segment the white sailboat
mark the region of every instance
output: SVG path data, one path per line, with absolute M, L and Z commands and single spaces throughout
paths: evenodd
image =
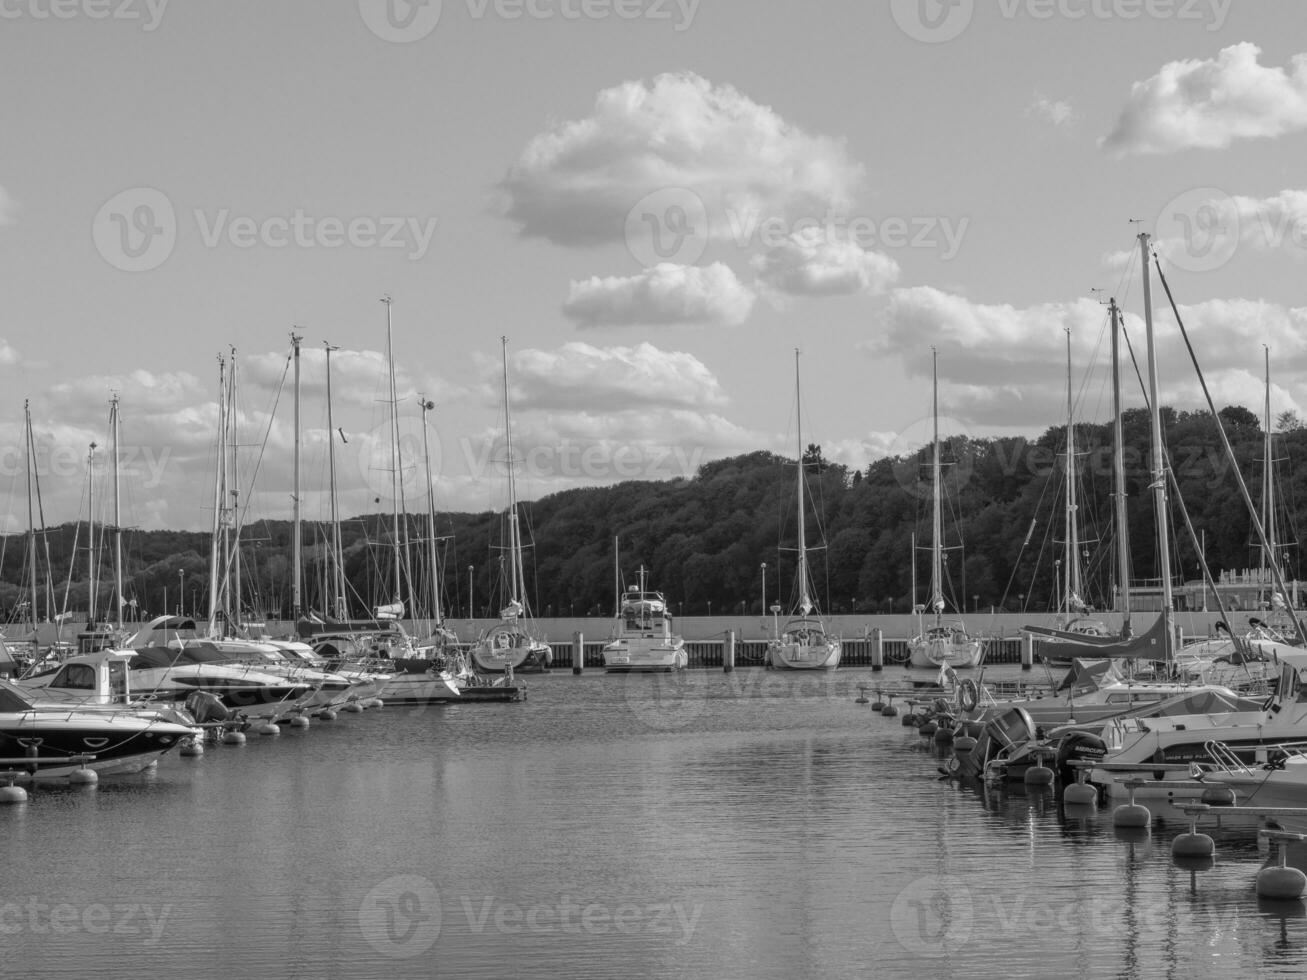
M 507 601 L 500 612 L 500 621 L 480 635 L 471 650 L 474 667 L 480 671 L 495 673 L 545 670 L 553 657 L 548 643 L 533 634 L 524 621 L 530 618 L 526 600 L 521 537 L 516 493 L 507 368 L 507 337 L 501 340 L 507 467 L 508 501 L 506 524 L 508 533 L 507 558 Z
M 805 488 L 799 371 L 799 352 L 795 350 L 796 432 L 798 451 L 797 480 L 797 520 L 798 536 L 796 581 L 797 603 L 783 629 L 776 628 L 768 646 L 767 665 L 781 669 L 829 670 L 838 667 L 842 652 L 842 640 L 829 634 L 812 598 L 812 583 L 807 557 L 805 518 Z M 773 606 L 774 617 L 779 613 L 779 606 Z
M 943 595 L 941 466 L 938 421 L 937 351 L 932 347 L 932 410 L 933 420 L 932 473 L 932 551 L 930 606 L 934 614 L 933 625 L 919 627 L 919 633 L 909 641 L 910 666 L 937 668 L 943 667 L 964 668 L 976 666 L 982 658 L 983 642 L 970 636 L 961 622 L 943 620 L 946 602 Z

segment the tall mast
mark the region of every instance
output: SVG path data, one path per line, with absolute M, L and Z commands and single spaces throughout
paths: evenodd
M 423 433 L 423 451 L 427 489 L 428 559 L 430 570 L 433 627 L 438 628 L 443 626 L 443 616 L 440 600 L 440 582 L 437 565 L 437 554 L 434 491 L 429 453 L 427 413 L 435 408 L 435 403 L 419 396 L 422 411 Z
M 243 590 L 242 584 L 239 493 L 240 481 L 237 432 L 239 421 L 237 374 L 237 350 L 232 346 L 228 406 L 229 424 L 230 472 L 228 487 L 231 505 L 229 521 L 231 539 L 229 552 L 230 580 L 228 587 L 228 602 L 234 615 L 231 621 L 240 626 L 243 622 L 241 599 Z
M 1119 338 L 1121 327 L 1119 310 L 1113 297 L 1109 303 L 1112 325 L 1111 349 L 1112 365 L 1112 385 L 1114 424 L 1114 448 L 1113 452 L 1114 480 L 1114 502 L 1116 534 L 1118 588 L 1122 615 L 1122 637 L 1131 636 L 1130 621 L 1131 617 L 1129 590 L 1130 568 L 1125 481 L 1123 423 L 1119 366 Z
M 931 601 L 937 620 L 944 609 L 944 600 L 942 594 L 942 525 L 941 466 L 938 425 L 937 349 L 932 346 L 932 416 L 933 420 L 932 497 L 932 548 Z
M 94 455 L 97 444 L 91 441 L 88 451 L 87 463 L 88 481 L 88 561 L 89 571 L 88 594 L 88 626 L 93 627 L 96 623 L 97 604 L 96 557 L 94 515 Z
M 798 452 L 797 485 L 798 517 L 798 554 L 797 571 L 800 594 L 799 608 L 800 614 L 806 616 L 812 608 L 812 602 L 809 593 L 809 575 L 806 553 L 805 508 L 804 448 L 801 427 L 801 397 L 799 367 L 800 350 L 796 347 L 795 354 L 796 428 L 796 433 Z
M 300 411 L 300 393 L 301 337 L 292 330 L 291 337 L 294 372 L 293 407 L 293 485 L 292 494 L 293 516 L 292 539 L 292 618 L 297 621 L 302 614 L 302 533 L 300 479 L 301 428 Z
M 511 428 L 509 388 L 507 365 L 507 339 L 505 335 L 501 338 L 502 354 L 502 366 L 509 501 L 508 519 L 510 558 L 510 599 L 525 608 L 524 572 L 522 562 L 520 533 L 518 519 L 515 477 L 515 466 Z
M 334 558 L 333 573 L 330 577 L 330 587 L 334 595 L 333 607 L 337 618 L 346 619 L 343 559 L 338 511 L 334 444 L 336 435 L 333 419 L 331 384 L 330 354 L 338 348 L 324 342 L 326 358 L 326 384 L 329 476 L 329 496 L 331 529 L 331 548 Z
M 1071 329 L 1066 328 L 1067 361 L 1067 447 L 1066 470 L 1067 486 L 1066 499 L 1065 532 L 1067 563 L 1066 588 L 1064 599 L 1066 617 L 1070 618 L 1074 604 L 1079 601 L 1081 589 L 1078 534 L 1075 448 L 1072 383 L 1071 350 Z
M 390 407 L 392 494 L 392 522 L 394 593 L 396 602 L 402 602 L 403 585 L 401 563 L 401 545 L 399 513 L 399 444 L 395 372 L 392 335 L 392 299 L 387 295 L 380 300 L 386 306 L 387 324 L 386 352 L 388 367 L 388 386 Z
M 1159 554 L 1158 558 L 1162 592 L 1162 615 L 1165 625 L 1164 659 L 1169 663 L 1173 659 L 1174 637 L 1174 623 L 1167 506 L 1165 449 L 1162 438 L 1158 392 L 1158 373 L 1151 305 L 1151 278 L 1149 266 L 1149 235 L 1142 232 L 1139 237 L 1143 270 L 1143 298 L 1145 319 L 1151 427 L 1151 487 L 1153 492 Z
M 1261 548 L 1261 581 L 1267 581 L 1267 570 L 1275 559 L 1275 550 L 1277 546 L 1276 535 L 1274 495 L 1272 429 L 1270 405 L 1269 347 L 1264 344 L 1265 371 L 1264 446 L 1262 501 L 1262 518 L 1267 543 Z
M 211 636 L 216 630 L 219 597 L 220 568 L 219 557 L 225 525 L 224 510 L 226 500 L 225 485 L 226 458 L 227 405 L 226 360 L 219 354 L 219 387 L 216 466 L 214 492 L 214 512 L 210 554 L 209 594 L 208 603 L 208 629 Z M 179 595 L 178 607 L 180 612 L 185 612 L 184 595 Z
M 122 537 L 119 472 L 119 428 L 120 424 L 118 396 L 116 392 L 111 399 L 110 428 L 113 471 L 113 492 L 114 566 L 114 590 L 116 605 L 115 625 L 119 631 L 123 628 L 123 611 L 125 600 L 123 593 L 122 552 Z
M 31 604 L 30 612 L 33 629 L 35 629 L 37 621 L 37 577 L 38 569 L 36 543 L 36 530 L 33 506 L 33 473 L 35 466 L 35 456 L 31 422 L 30 402 L 26 399 L 24 405 L 27 454 L 26 480 L 29 523 L 29 553 Z

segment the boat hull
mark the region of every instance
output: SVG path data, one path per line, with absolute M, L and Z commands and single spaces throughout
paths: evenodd
M 769 649 L 769 664 L 775 669 L 798 670 L 832 670 L 838 668 L 842 653 L 842 645 L 838 642 L 831 642 L 818 645 L 788 644 L 773 644 Z
M 461 699 L 461 693 L 454 679 L 446 674 L 421 674 L 403 673 L 395 676 L 381 686 L 378 696 L 387 705 L 413 706 L 456 702 Z
M 669 644 L 661 641 L 653 643 L 643 643 L 638 640 L 619 640 L 605 646 L 603 652 L 604 669 L 606 673 L 669 672 L 688 667 L 688 657 L 683 642 Z

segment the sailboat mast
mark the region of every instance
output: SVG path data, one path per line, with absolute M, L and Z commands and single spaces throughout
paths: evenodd
M 1112 388 L 1114 423 L 1114 449 L 1113 454 L 1114 476 L 1114 507 L 1115 513 L 1118 586 L 1122 616 L 1122 636 L 1130 636 L 1130 608 L 1129 587 L 1130 569 L 1125 480 L 1123 423 L 1119 363 L 1119 339 L 1121 326 L 1119 310 L 1113 297 L 1109 303 L 1112 325 L 1111 347 L 1112 367 Z
M 1076 451 L 1073 412 L 1071 349 L 1071 329 L 1066 328 L 1067 361 L 1067 443 L 1066 476 L 1067 480 L 1065 530 L 1067 569 L 1064 600 L 1066 617 L 1071 617 L 1074 602 L 1079 600 L 1081 589 L 1078 534 L 1076 476 Z
M 29 523 L 29 558 L 31 590 L 31 619 L 34 630 L 37 622 L 37 575 L 38 571 L 35 521 L 33 507 L 33 489 L 32 485 L 35 462 L 34 442 L 32 432 L 30 408 L 30 401 L 26 399 L 24 405 L 27 452 L 26 482 Z
M 510 598 L 525 605 L 524 594 L 524 573 L 522 561 L 515 480 L 515 465 L 511 429 L 509 387 L 507 368 L 507 337 L 501 336 L 503 385 L 509 500 L 508 522 L 509 530 L 510 564 Z
M 97 447 L 95 442 L 90 442 L 87 459 L 88 487 L 88 566 L 89 570 L 88 593 L 88 626 L 94 626 L 96 622 L 97 605 L 96 558 L 94 515 L 94 454 Z
M 223 513 L 225 498 L 225 468 L 226 462 L 225 439 L 227 419 L 227 408 L 226 361 L 222 355 L 218 355 L 219 377 L 217 428 L 217 442 L 215 458 L 215 475 L 213 505 L 214 510 L 210 548 L 208 610 L 208 631 L 213 636 L 216 626 L 218 602 L 220 541 L 224 524 Z M 178 595 L 178 613 L 185 612 L 184 595 Z
M 944 608 L 942 592 L 942 514 L 941 465 L 938 424 L 937 350 L 932 346 L 932 409 L 933 429 L 932 444 L 933 448 L 932 465 L 932 559 L 931 582 L 931 603 L 938 619 Z
M 326 360 L 326 387 L 327 409 L 330 517 L 332 528 L 331 546 L 334 572 L 330 577 L 331 589 L 334 594 L 334 601 L 329 608 L 334 608 L 337 618 L 345 618 L 345 598 L 343 560 L 338 512 L 334 443 L 336 436 L 333 419 L 332 408 L 330 354 L 337 348 L 324 341 Z
M 807 615 L 813 606 L 809 593 L 809 575 L 806 552 L 805 513 L 804 493 L 805 489 L 804 458 L 804 450 L 801 426 L 801 395 L 799 365 L 800 350 L 795 348 L 796 432 L 798 455 L 797 480 L 798 548 L 797 572 L 799 588 L 799 608 L 802 615 Z
M 119 400 L 116 392 L 111 399 L 110 426 L 113 472 L 114 584 L 116 606 L 115 625 L 120 631 L 123 627 L 123 609 L 125 601 L 122 591 L 123 576 L 122 571 L 122 537 L 119 472 Z
M 230 475 L 228 484 L 231 508 L 228 524 L 230 528 L 228 600 L 223 607 L 233 616 L 233 620 L 238 626 L 243 623 L 241 600 L 242 592 L 242 577 L 240 547 L 240 520 L 239 493 L 240 481 L 238 452 L 239 446 L 237 437 L 239 414 L 237 399 L 237 358 L 236 349 L 231 347 L 231 371 L 229 377 L 228 419 L 230 459 Z
M 300 418 L 300 394 L 301 336 L 292 331 L 291 336 L 294 372 L 293 389 L 293 480 L 292 499 L 293 511 L 292 544 L 292 618 L 297 621 L 302 613 L 302 553 L 303 549 L 302 534 L 300 476 L 301 427 Z
M 435 403 L 420 396 L 419 399 L 422 407 L 424 464 L 427 489 L 428 558 L 430 570 L 431 596 L 431 608 L 434 627 L 443 627 L 443 616 L 440 599 L 440 582 L 437 564 L 438 563 L 434 495 L 434 489 L 430 461 L 427 413 L 435 407 Z
M 1174 641 L 1174 623 L 1166 485 L 1166 462 L 1161 430 L 1158 373 L 1151 303 L 1151 278 L 1149 266 L 1149 235 L 1141 232 L 1139 238 L 1143 271 L 1143 297 L 1145 321 L 1149 395 L 1151 420 L 1151 486 L 1153 492 L 1159 554 L 1158 558 L 1162 595 L 1162 615 L 1165 625 L 1165 660 L 1169 663 L 1173 659 Z
M 1261 579 L 1266 582 L 1268 569 L 1275 558 L 1276 535 L 1273 475 L 1273 454 L 1270 401 L 1269 358 L 1269 347 L 1264 344 L 1265 373 L 1264 444 L 1262 503 L 1262 519 L 1267 541 L 1261 550 Z
M 392 523 L 394 592 L 396 602 L 402 601 L 403 586 L 401 560 L 401 546 L 399 512 L 399 444 L 396 388 L 392 331 L 392 299 L 387 295 L 380 300 L 386 306 L 387 324 L 386 352 L 388 367 L 388 384 L 391 418 Z

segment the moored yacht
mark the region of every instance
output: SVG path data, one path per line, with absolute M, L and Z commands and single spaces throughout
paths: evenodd
M 613 637 L 603 648 L 604 667 L 607 673 L 660 672 L 686 668 L 688 661 L 683 638 L 672 633 L 672 620 L 664 594 L 646 589 L 646 571 L 642 566 L 638 571 L 638 584 L 629 588 L 622 596 Z

